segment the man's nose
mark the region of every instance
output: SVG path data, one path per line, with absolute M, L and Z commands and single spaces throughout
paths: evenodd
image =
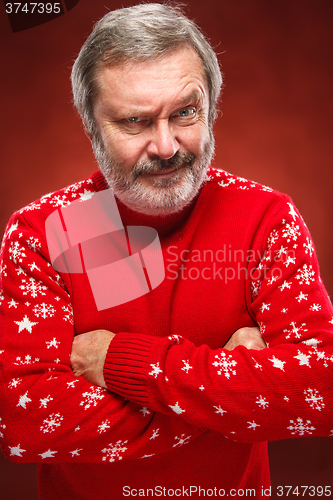
M 151 134 L 150 141 L 147 147 L 147 153 L 152 159 L 157 157 L 166 160 L 174 156 L 180 147 L 179 143 L 172 128 L 172 124 L 170 124 L 168 120 L 158 122 L 151 129 Z

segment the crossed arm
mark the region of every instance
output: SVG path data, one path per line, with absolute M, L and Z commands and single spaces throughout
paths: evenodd
M 107 330 L 95 330 L 76 336 L 73 341 L 71 356 L 71 364 L 74 375 L 78 377 L 82 376 L 90 383 L 107 389 L 103 374 L 106 355 L 115 334 Z M 224 349 L 231 350 L 241 345 L 249 349 L 260 350 L 267 347 L 265 342 L 260 333 L 259 328 L 251 327 L 245 327 L 239 329 L 233 333 L 228 341 L 223 347 Z

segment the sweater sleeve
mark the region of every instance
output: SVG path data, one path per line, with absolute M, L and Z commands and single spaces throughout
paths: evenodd
M 195 346 L 181 335 L 161 338 L 123 333 L 117 334 L 110 345 L 104 368 L 104 377 L 110 390 L 157 411 L 180 415 L 183 421 L 213 429 L 234 440 L 248 442 L 284 439 L 305 436 L 326 436 L 333 433 L 333 351 L 333 315 L 332 306 L 320 277 L 319 268 L 310 235 L 299 213 L 288 198 L 282 201 L 275 213 L 264 221 L 254 239 L 253 255 L 260 255 L 257 260 L 249 263 L 245 287 L 248 310 L 259 326 L 269 348 L 258 351 L 239 346 L 232 351 L 210 348 L 206 345 Z
M 70 367 L 70 355 L 74 329 L 70 295 L 61 277 L 48 262 L 46 244 L 42 235 L 27 222 L 23 215 L 15 214 L 9 223 L 2 245 L 1 273 L 0 356 L 1 371 L 0 380 L 0 436 L 5 457 L 18 462 L 109 462 L 129 458 L 141 458 L 172 449 L 175 445 L 179 446 L 179 436 L 184 437 L 183 444 L 203 432 L 179 418 L 158 413 L 88 383 L 83 377 L 75 378 Z

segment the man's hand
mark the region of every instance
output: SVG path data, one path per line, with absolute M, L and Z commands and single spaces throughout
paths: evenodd
M 103 371 L 105 360 L 109 345 L 115 335 L 114 333 L 106 330 L 96 330 L 77 335 L 74 337 L 70 359 L 73 372 L 76 377 L 82 376 L 90 383 L 107 389 L 103 375 Z
M 223 348 L 228 350 L 232 350 L 236 347 L 240 345 L 244 346 L 248 349 L 262 350 L 267 347 L 265 342 L 260 333 L 259 328 L 255 327 L 244 327 L 235 331 L 224 346 Z

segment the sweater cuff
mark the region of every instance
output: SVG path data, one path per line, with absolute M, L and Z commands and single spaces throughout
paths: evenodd
M 147 373 L 147 369 L 149 365 L 149 355 L 156 342 L 163 340 L 161 339 L 146 335 L 121 332 L 116 334 L 110 344 L 106 357 L 104 368 L 104 379 L 108 389 L 125 398 L 144 406 L 148 404 L 148 391 L 146 381 Z

